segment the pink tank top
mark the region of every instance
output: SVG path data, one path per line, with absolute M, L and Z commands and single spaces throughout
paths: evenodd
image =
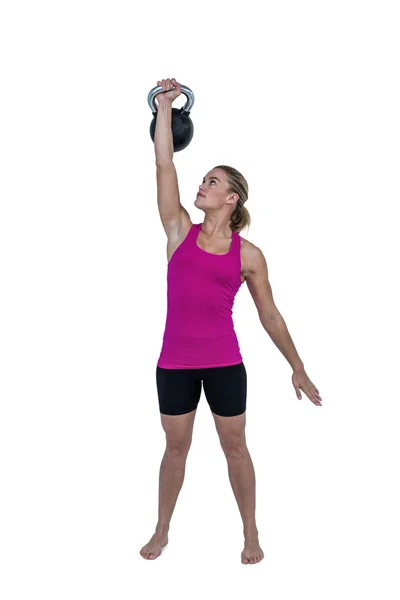
M 168 265 L 167 284 L 167 315 L 162 347 L 157 366 L 168 369 L 186 369 L 228 366 L 242 363 L 242 358 L 232 318 L 232 309 L 236 294 L 241 285 L 240 235 L 232 231 L 232 242 L 228 253 L 221 255 L 212 254 L 200 248 L 197 244 L 197 239 L 203 223 L 193 224 L 186 237 L 174 252 Z

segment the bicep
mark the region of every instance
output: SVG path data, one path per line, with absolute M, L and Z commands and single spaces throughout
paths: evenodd
M 171 161 L 170 163 L 156 167 L 157 171 L 157 200 L 160 217 L 167 236 L 171 229 L 177 226 L 180 221 L 182 206 L 180 202 L 180 196 L 177 175 L 174 163 Z

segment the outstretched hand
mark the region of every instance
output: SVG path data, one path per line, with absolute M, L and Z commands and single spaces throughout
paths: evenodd
M 318 406 L 322 406 L 321 402 L 322 400 L 319 394 L 319 391 L 316 387 L 311 381 L 303 368 L 298 370 L 293 371 L 292 378 L 292 382 L 295 389 L 298 399 L 301 400 L 302 398 L 300 390 L 302 390 L 313 403 Z

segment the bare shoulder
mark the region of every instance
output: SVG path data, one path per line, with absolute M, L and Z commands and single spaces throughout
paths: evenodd
M 242 265 L 242 269 L 245 273 L 247 277 L 250 274 L 255 272 L 260 266 L 260 265 L 265 263 L 265 258 L 260 248 L 251 242 L 241 237 L 241 246 L 240 248 Z

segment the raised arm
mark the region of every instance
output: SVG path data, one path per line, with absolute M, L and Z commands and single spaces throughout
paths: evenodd
M 182 231 L 186 230 L 191 221 L 189 215 L 180 202 L 180 196 L 177 175 L 173 159 L 172 116 L 172 103 L 181 93 L 180 84 L 173 78 L 156 82 L 166 90 L 171 89 L 171 91 L 157 94 L 158 107 L 154 141 L 156 159 L 157 181 L 157 200 L 161 221 L 169 241 L 173 243 L 179 240 Z

